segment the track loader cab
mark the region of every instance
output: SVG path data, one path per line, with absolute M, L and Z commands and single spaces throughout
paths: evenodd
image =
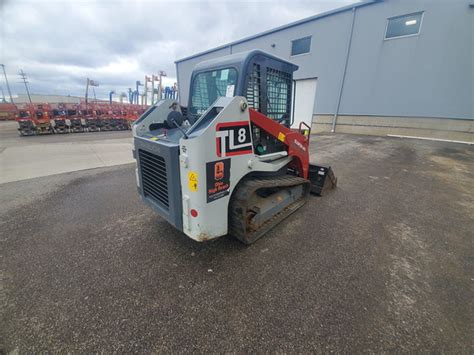
M 256 50 L 249 52 L 243 52 L 203 62 L 197 65 L 192 74 L 190 92 L 188 103 L 188 114 L 193 118 L 205 112 L 218 97 L 227 97 L 242 96 L 246 98 L 249 106 L 288 127 L 290 126 L 293 72 L 297 70 L 298 66 L 261 51 Z
M 192 73 L 187 113 L 189 119 L 192 123 L 203 114 L 218 97 L 228 97 L 241 96 L 246 98 L 248 106 L 281 124 L 289 128 L 292 123 L 292 109 L 291 104 L 292 100 L 293 72 L 297 70 L 298 66 L 284 60 L 258 50 L 244 52 L 203 62 L 197 65 Z M 261 155 L 285 149 L 278 139 L 267 134 L 253 124 L 252 131 L 255 153 Z
M 229 233 L 248 244 L 253 242 L 286 217 L 304 204 L 311 188 L 309 158 L 309 136 L 291 130 L 292 75 L 298 66 L 261 51 L 249 51 L 202 62 L 196 66 L 191 76 L 189 97 L 187 110 L 183 110 L 178 103 L 170 99 L 161 100 L 145 112 L 133 125 L 134 145 L 134 156 L 137 161 L 137 181 L 138 191 L 143 200 L 171 224 L 194 240 L 201 241 L 212 239 Z

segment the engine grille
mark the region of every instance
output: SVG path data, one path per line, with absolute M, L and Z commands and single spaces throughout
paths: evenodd
M 163 207 L 169 210 L 168 182 L 167 175 L 166 163 L 163 157 L 154 154 L 143 150 L 138 150 L 143 189 L 144 196 L 149 198 Z

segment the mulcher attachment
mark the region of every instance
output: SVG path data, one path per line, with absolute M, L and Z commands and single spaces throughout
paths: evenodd
M 317 165 L 309 164 L 309 179 L 311 183 L 311 194 L 321 195 L 320 196 L 328 190 L 335 188 L 337 184 L 337 180 L 332 169 L 329 165 Z
M 280 176 L 254 177 L 243 180 L 239 185 L 234 193 L 230 202 L 229 211 L 229 233 L 245 244 L 250 244 L 254 242 L 303 205 L 308 198 L 310 190 L 310 181 L 299 177 L 288 175 Z

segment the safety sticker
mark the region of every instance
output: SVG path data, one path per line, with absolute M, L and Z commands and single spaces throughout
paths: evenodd
M 219 199 L 229 194 L 230 192 L 230 171 L 231 159 L 225 159 L 223 160 L 215 161 L 206 163 L 206 177 L 207 199 L 207 203 L 209 203 Z
M 286 136 L 283 132 L 279 132 L 278 136 L 278 140 L 281 140 L 279 141 L 284 142 L 286 137 Z
M 189 190 L 193 192 L 199 191 L 198 190 L 198 173 L 194 171 L 190 171 L 188 174 L 188 182 Z
M 151 137 L 150 140 L 155 141 L 159 140 L 158 139 L 158 137 Z

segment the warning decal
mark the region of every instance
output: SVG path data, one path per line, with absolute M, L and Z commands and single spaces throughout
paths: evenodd
M 198 176 L 197 172 L 191 171 L 188 174 L 188 182 L 189 190 L 193 192 L 199 191 L 198 190 Z
M 278 136 L 278 140 L 282 141 L 280 142 L 285 142 L 286 135 L 282 132 L 279 132 Z
M 207 204 L 221 198 L 229 194 L 230 192 L 230 169 L 231 159 L 222 159 L 224 160 L 215 161 L 206 163 L 206 177 L 207 199 Z

